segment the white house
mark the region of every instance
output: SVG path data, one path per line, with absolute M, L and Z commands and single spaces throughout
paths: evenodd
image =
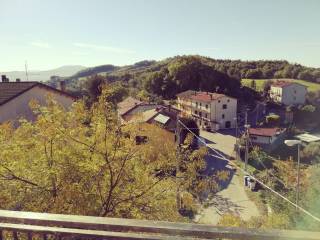
M 248 131 L 249 131 L 249 135 L 250 141 L 253 145 L 257 145 L 264 148 L 266 150 L 271 150 L 273 149 L 284 140 L 285 136 L 286 129 L 276 128 L 249 128 Z
M 32 100 L 36 100 L 40 105 L 45 105 L 48 95 L 52 96 L 57 102 L 66 108 L 70 107 L 76 98 L 65 92 L 46 85 L 38 82 L 10 82 L 6 81 L 4 82 L 0 82 L 0 123 L 8 121 L 13 121 L 17 120 L 22 117 L 28 120 L 34 120 L 35 116 L 29 106 L 29 102 Z
M 306 99 L 307 89 L 307 87 L 301 84 L 291 81 L 276 81 L 271 85 L 270 92 L 270 97 L 274 102 L 286 105 L 297 105 L 304 104 Z
M 188 90 L 177 95 L 177 99 L 178 107 L 181 112 L 182 116 L 188 116 L 193 117 L 196 121 L 199 127 L 206 129 L 216 130 L 230 128 L 234 128 L 236 125 L 237 103 L 237 99 L 228 96 L 223 94 L 214 93 L 206 92 L 200 92 Z

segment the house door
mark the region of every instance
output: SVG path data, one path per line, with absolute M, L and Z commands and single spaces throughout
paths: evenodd
M 231 122 L 230 121 L 226 121 L 225 124 L 225 128 L 230 128 L 231 126 Z

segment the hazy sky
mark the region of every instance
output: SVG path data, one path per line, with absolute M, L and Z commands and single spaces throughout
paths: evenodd
M 50 0 L 0 0 L 0 71 L 23 70 L 25 60 L 28 59 L 29 69 L 45 70 L 65 65 L 76 65 L 92 66 L 104 64 L 124 65 L 147 59 L 153 59 L 157 60 L 176 55 L 189 54 L 198 54 L 218 58 L 225 58 L 249 60 L 264 59 L 284 59 L 310 66 L 320 67 L 320 0 L 180 0 Z

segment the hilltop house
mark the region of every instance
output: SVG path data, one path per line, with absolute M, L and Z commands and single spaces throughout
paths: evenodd
M 307 87 L 301 84 L 291 81 L 285 80 L 287 81 L 281 80 L 283 81 L 277 81 L 272 84 L 270 90 L 270 97 L 274 102 L 286 105 L 297 105 L 304 104 L 306 99 L 307 89 Z
M 181 112 L 181 115 L 191 117 L 197 122 L 198 126 L 204 129 L 211 130 L 215 131 L 221 129 L 234 128 L 236 125 L 237 103 L 237 99 L 228 96 L 223 94 L 214 93 L 206 92 L 200 92 L 188 90 L 177 95 L 178 108 Z
M 8 80 L 0 82 L 0 123 L 8 121 L 15 121 L 22 117 L 26 119 L 31 121 L 35 119 L 35 115 L 32 111 L 29 106 L 29 102 L 32 100 L 36 100 L 40 105 L 45 105 L 48 95 L 52 96 L 57 102 L 66 108 L 70 107 L 76 99 L 72 96 L 64 91 L 64 83 L 61 84 L 62 88 L 59 90 L 51 87 L 39 82 L 9 82 Z

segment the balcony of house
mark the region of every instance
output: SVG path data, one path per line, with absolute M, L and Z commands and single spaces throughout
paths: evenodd
M 154 240 L 193 239 L 224 239 L 269 240 L 267 239 L 288 240 L 303 240 L 320 239 L 320 232 L 291 231 L 279 230 L 264 230 L 252 229 L 219 227 L 210 225 L 156 221 L 98 217 L 70 215 L 40 213 L 30 212 L 12 211 L 0 210 L 0 240 L 11 239 L 17 240 L 20 239 L 112 239 L 150 239 Z

